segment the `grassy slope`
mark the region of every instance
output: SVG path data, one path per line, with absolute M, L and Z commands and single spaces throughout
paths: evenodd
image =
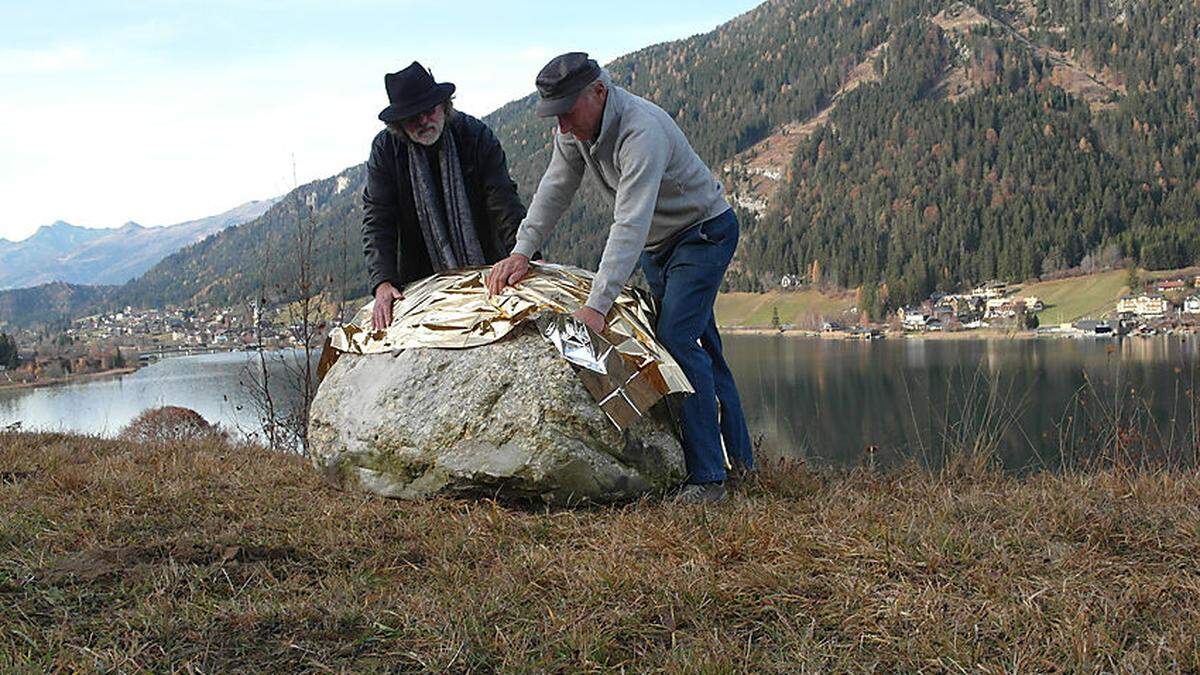
M 854 306 L 854 295 L 851 291 L 828 294 L 809 289 L 793 292 L 776 291 L 767 293 L 728 293 L 719 295 L 716 306 L 717 323 L 722 326 L 771 326 L 773 312 L 777 307 L 781 324 L 808 324 L 815 323 L 814 327 L 819 327 L 820 317 L 837 318 Z
M 807 289 L 799 292 L 774 291 L 767 293 L 726 293 L 718 297 L 716 308 L 718 324 L 722 326 L 762 327 L 771 325 L 772 309 L 778 307 L 781 323 L 812 323 L 812 317 L 839 318 L 854 305 L 854 293 L 846 291 L 830 294 Z M 1096 318 L 1114 311 L 1118 299 L 1129 291 L 1126 286 L 1127 272 L 1122 269 L 1090 275 L 1050 281 L 1025 283 L 1018 295 L 1041 297 L 1047 309 L 1038 315 L 1044 326 L 1091 317 Z M 1143 279 L 1152 280 L 1200 274 L 1200 268 L 1194 268 L 1140 273 Z
M 784 671 L 821 670 L 1154 671 L 1200 668 L 1200 477 L 1192 473 L 1109 471 L 1017 479 L 974 467 L 937 474 L 915 469 L 886 476 L 864 470 L 847 475 L 817 475 L 798 468 L 773 472 L 716 508 L 674 507 L 650 500 L 619 508 L 555 512 L 513 510 L 488 501 L 439 500 L 412 504 L 340 492 L 321 484 L 308 466 L 295 458 L 218 444 L 160 447 L 67 436 L 0 434 L 0 667 L 0 671 L 89 670 L 429 670 L 551 670 Z
M 1041 298 L 1047 307 L 1038 317 L 1044 325 L 1055 325 L 1088 317 L 1099 318 L 1104 314 L 1114 312 L 1117 300 L 1129 290 L 1125 283 L 1128 272 L 1117 270 L 1087 276 L 1027 284 L 1020 291 L 1021 296 L 1035 296 Z

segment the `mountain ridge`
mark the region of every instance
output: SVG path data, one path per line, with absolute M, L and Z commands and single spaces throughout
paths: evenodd
M 224 228 L 255 219 L 280 198 L 249 201 L 215 215 L 168 225 L 147 227 L 130 220 L 118 227 L 96 228 L 77 226 L 61 220 L 40 227 L 28 237 L 15 241 L 0 239 L 0 290 L 31 287 L 44 283 L 60 281 L 78 285 L 111 285 L 123 283 L 140 275 L 169 254 L 196 242 Z

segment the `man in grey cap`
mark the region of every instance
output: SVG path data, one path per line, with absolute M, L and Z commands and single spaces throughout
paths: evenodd
M 598 333 L 605 329 L 607 313 L 639 261 L 652 291 L 661 304 L 657 327 L 658 337 L 684 371 L 696 392 L 682 403 L 682 425 L 689 478 L 678 498 L 686 502 L 718 501 L 726 497 L 724 450 L 739 469 L 753 468 L 751 445 L 734 379 L 724 359 L 713 313 L 714 301 L 738 239 L 738 221 L 722 195 L 722 188 L 669 115 L 656 105 L 612 84 L 609 74 L 585 53 L 574 52 L 555 57 L 538 73 L 536 84 L 540 98 L 535 111 L 541 117 L 558 117 L 551 160 L 519 229 L 511 255 L 494 265 L 486 283 L 493 294 L 529 274 L 529 261 L 566 211 L 585 173 L 590 174 L 614 203 L 613 222 L 587 302 L 574 315 Z

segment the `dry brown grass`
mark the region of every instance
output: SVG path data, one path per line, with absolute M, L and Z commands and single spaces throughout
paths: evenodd
M 1115 469 L 1017 478 L 1000 474 L 986 461 L 955 462 L 948 469 L 818 474 L 799 466 L 772 469 L 717 508 L 677 507 L 651 501 L 595 510 L 520 510 L 485 501 L 398 502 L 336 491 L 295 458 L 225 444 L 153 445 L 58 435 L 0 434 L 0 670 L 262 670 L 410 670 L 859 671 L 1200 671 L 1200 477 L 1193 472 Z

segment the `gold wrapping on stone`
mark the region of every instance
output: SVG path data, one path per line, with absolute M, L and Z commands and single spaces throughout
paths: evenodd
M 672 357 L 654 338 L 651 301 L 641 292 L 627 287 L 614 303 L 605 332 L 599 336 L 569 315 L 584 305 L 591 287 L 592 274 L 581 269 L 555 264 L 531 263 L 531 274 L 518 285 L 490 298 L 483 281 L 491 267 L 477 267 L 441 273 L 412 283 L 403 289 L 404 299 L 394 304 L 392 325 L 385 330 L 371 330 L 373 302 L 362 308 L 349 324 L 333 329 L 327 344 L 339 353 L 369 354 L 414 348 L 468 348 L 489 344 L 504 337 L 521 324 L 538 318 L 539 331 L 565 359 L 574 364 L 585 386 L 617 428 L 626 428 L 666 394 L 694 392 L 689 382 Z

